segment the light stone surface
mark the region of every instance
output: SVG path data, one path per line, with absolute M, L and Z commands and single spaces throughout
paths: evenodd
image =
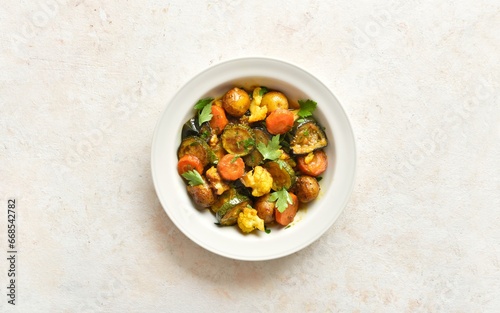
M 498 312 L 500 307 L 500 4 L 498 0 L 290 1 L 161 1 L 30 0 L 4 2 L 0 8 L 0 208 L 0 312 L 457 312 Z M 344 105 L 354 127 L 359 152 L 357 181 L 351 200 L 333 227 L 309 247 L 286 258 L 263 262 L 243 262 L 223 258 L 202 249 L 180 233 L 165 214 L 155 194 L 150 171 L 150 149 L 154 127 L 168 99 L 191 77 L 210 65 L 241 56 L 272 56 L 301 65 L 324 81 Z M 18 202 L 17 306 L 7 305 L 6 202 L 14 196 Z

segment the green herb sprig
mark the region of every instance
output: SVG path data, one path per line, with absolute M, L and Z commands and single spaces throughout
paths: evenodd
M 268 201 L 272 202 L 276 201 L 276 207 L 280 213 L 283 213 L 289 205 L 293 203 L 293 200 L 288 192 L 285 188 L 281 189 L 281 190 L 271 193 L 269 197 Z
M 280 151 L 281 145 L 280 147 L 279 140 L 280 140 L 279 135 L 277 135 L 272 137 L 271 141 L 266 145 L 260 141 L 257 145 L 257 149 L 262 155 L 264 159 L 273 160 L 273 161 L 279 159 L 282 153 L 281 149 Z
M 182 174 L 182 178 L 183 176 L 188 182 L 190 186 L 195 186 L 199 185 L 204 184 L 204 181 L 202 177 L 198 171 L 194 170 L 190 170 Z
M 194 107 L 198 112 L 198 123 L 200 127 L 204 122 L 207 122 L 211 120 L 213 116 L 211 112 L 211 105 L 214 99 L 210 97 L 209 97 L 198 100 Z
M 314 101 L 309 99 L 307 100 L 299 100 L 298 102 L 300 106 L 300 108 L 297 114 L 298 114 L 298 116 L 303 118 L 305 117 L 312 116 L 313 111 L 316 109 L 317 105 L 318 104 Z

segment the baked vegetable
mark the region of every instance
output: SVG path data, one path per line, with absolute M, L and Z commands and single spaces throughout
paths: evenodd
M 214 162 L 216 158 L 212 151 L 208 145 L 204 140 L 199 137 L 195 136 L 191 136 L 186 138 L 181 142 L 177 155 L 180 160 L 186 154 L 197 156 L 196 157 L 200 160 L 203 167 L 207 166 L 210 163 Z
M 302 155 L 297 158 L 297 166 L 300 172 L 304 174 L 316 177 L 322 174 L 326 169 L 328 165 L 328 161 L 326 153 L 322 150 L 317 150 L 307 155 Z
M 250 117 L 249 115 L 248 121 L 251 123 L 263 120 L 266 118 L 268 110 L 266 105 L 262 103 L 262 97 L 266 90 L 265 88 L 257 87 L 253 90 L 253 91 L 251 103 L 249 108 L 250 112 Z
M 243 160 L 239 157 L 231 154 L 227 154 L 217 163 L 217 169 L 219 173 L 222 178 L 229 181 L 233 181 L 243 176 L 245 172 L 245 166 Z
M 234 204 L 238 204 L 248 199 L 248 197 L 244 196 L 243 196 L 234 188 L 230 188 L 230 189 L 222 193 L 212 205 L 210 208 L 214 213 L 217 213 L 222 207 L 225 203 L 233 202 Z
M 321 127 L 311 118 L 307 118 L 298 123 L 294 129 L 294 136 L 290 144 L 290 148 L 291 148 L 294 154 L 306 154 L 318 149 L 322 148 L 328 145 L 327 139 L 325 134 Z
M 258 149 L 253 149 L 249 154 L 243 157 L 243 159 L 245 163 L 248 167 L 254 167 L 261 164 L 264 159 L 262 155 L 259 151 Z M 267 132 L 263 130 L 258 128 L 254 128 L 253 130 L 255 137 L 255 147 L 256 147 L 261 143 L 265 145 L 269 144 L 270 137 Z
M 203 183 L 196 185 L 189 185 L 186 187 L 189 194 L 195 203 L 199 206 L 206 208 L 211 206 L 216 200 L 215 195 L 210 187 L 203 178 Z
M 194 170 L 198 171 L 198 173 L 202 174 L 203 172 L 203 166 L 201 162 L 196 156 L 188 154 L 186 154 L 179 159 L 177 167 L 178 173 L 181 175 L 188 171 Z
M 280 190 L 284 188 L 289 189 L 295 181 L 295 174 L 293 170 L 286 162 L 282 160 L 276 161 L 270 161 L 265 163 L 264 167 L 271 175 L 273 179 L 272 189 L 276 191 Z
M 249 198 L 240 194 L 233 188 L 223 193 L 211 208 L 216 214 L 216 218 L 219 224 L 223 226 L 227 226 L 234 225 L 237 220 L 239 212 L 250 203 Z
M 273 179 L 271 175 L 267 170 L 260 166 L 256 166 L 254 169 L 246 173 L 241 179 L 242 183 L 247 187 L 252 189 L 252 196 L 259 197 L 269 193 L 273 184 Z
M 275 207 L 275 202 L 273 201 L 269 201 L 270 194 L 267 194 L 263 196 L 258 198 L 257 199 L 254 204 L 254 207 L 257 211 L 257 215 L 262 219 L 263 219 L 265 224 L 269 224 L 275 221 L 274 213 Z
M 285 226 L 289 225 L 293 221 L 298 210 L 298 201 L 297 196 L 290 192 L 289 191 L 290 198 L 291 196 L 292 201 L 283 212 L 278 211 L 280 210 L 275 210 L 275 219 L 277 223 L 283 226 Z
M 216 167 L 213 166 L 207 170 L 205 174 L 210 186 L 214 190 L 217 195 L 221 195 L 225 191 L 230 189 L 230 187 L 227 183 L 222 180 L 221 176 L 220 176 Z
M 310 176 L 306 175 L 302 175 L 297 178 L 296 182 L 291 191 L 295 193 L 299 201 L 303 203 L 307 203 L 312 201 L 316 199 L 319 193 L 320 189 L 319 183 L 315 177 Z
M 257 210 L 250 207 L 245 207 L 239 214 L 237 220 L 238 225 L 241 230 L 245 233 L 249 233 L 256 229 L 263 231 L 265 231 L 264 221 L 257 214 Z
M 255 143 L 255 136 L 253 131 L 248 125 L 240 124 L 230 124 L 225 127 L 224 131 L 221 136 L 222 144 L 225 150 L 229 153 L 238 156 L 243 156 L 248 154 L 254 149 Z
M 271 91 L 267 93 L 262 97 L 261 105 L 268 107 L 267 108 L 267 110 L 268 114 L 269 114 L 279 108 L 284 109 L 288 109 L 288 101 L 285 95 L 282 93 L 278 91 Z
M 209 124 L 214 133 L 218 135 L 219 134 L 223 131 L 228 122 L 225 112 L 223 108 L 216 105 L 212 105 L 211 107 L 212 117 L 210 121 L 209 120 Z
M 219 222 L 220 226 L 228 226 L 235 225 L 237 222 L 239 214 L 248 206 L 250 205 L 250 201 L 246 201 L 240 204 L 239 204 L 228 210 L 224 216 L 220 217 Z
M 235 117 L 239 117 L 243 116 L 250 106 L 251 101 L 249 96 L 247 92 L 239 88 L 235 87 L 230 90 L 223 96 L 222 101 L 222 106 L 226 112 L 230 115 Z
M 222 195 L 216 202 L 212 207 L 212 209 L 215 213 L 215 217 L 221 226 L 227 226 L 236 224 L 238 217 L 239 212 L 244 208 L 250 203 L 249 198 L 240 194 L 234 189 L 230 189 L 222 194 Z
M 194 136 L 198 136 L 199 134 L 199 128 L 198 124 L 197 119 L 198 118 L 194 117 L 190 119 L 183 125 L 181 133 L 181 140 L 183 140 L 188 137 Z
M 294 116 L 293 112 L 285 109 L 278 108 L 269 115 L 266 120 L 266 127 L 270 134 L 277 135 L 284 134 L 291 130 L 294 124 Z

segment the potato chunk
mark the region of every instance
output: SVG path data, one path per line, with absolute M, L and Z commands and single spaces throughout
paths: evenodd
M 249 108 L 251 103 L 249 95 L 246 91 L 236 87 L 234 87 L 225 94 L 222 99 L 222 105 L 225 111 L 230 115 L 236 117 L 240 117 L 244 115 Z
M 267 107 L 267 113 L 269 114 L 279 108 L 284 109 L 288 109 L 288 101 L 286 97 L 283 93 L 276 91 L 271 91 L 267 93 L 262 97 L 262 105 Z

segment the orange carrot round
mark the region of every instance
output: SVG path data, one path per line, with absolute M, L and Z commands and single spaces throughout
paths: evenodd
M 193 155 L 187 154 L 186 154 L 179 159 L 177 166 L 177 168 L 179 175 L 181 175 L 186 172 L 192 170 L 194 170 L 198 171 L 201 175 L 203 172 L 203 167 L 202 163 L 199 158 Z
M 316 177 L 323 173 L 327 169 L 328 161 L 326 153 L 322 150 L 317 150 L 313 152 L 313 156 L 312 160 L 308 163 L 306 163 L 306 159 L 307 155 L 302 155 L 297 158 L 297 166 L 300 172 L 304 173 L 304 174 Z
M 299 205 L 297 196 L 289 191 L 289 194 L 292 199 L 292 204 L 289 204 L 287 208 L 282 212 L 279 212 L 279 210 L 275 209 L 275 219 L 277 223 L 283 226 L 286 226 L 291 223 L 294 219 L 298 210 L 298 205 Z
M 216 105 L 212 105 L 211 108 L 212 115 L 213 115 L 209 123 L 212 130 L 214 130 L 217 135 L 219 135 L 223 130 L 228 123 L 228 120 L 226 116 L 225 112 L 223 108 Z
M 269 132 L 274 135 L 283 134 L 291 130 L 293 126 L 294 122 L 294 115 L 291 111 L 284 109 L 278 108 L 270 114 L 266 119 L 266 127 Z
M 245 171 L 245 165 L 243 159 L 232 154 L 226 154 L 220 159 L 218 164 L 217 169 L 220 175 L 223 179 L 233 181 L 243 176 Z

